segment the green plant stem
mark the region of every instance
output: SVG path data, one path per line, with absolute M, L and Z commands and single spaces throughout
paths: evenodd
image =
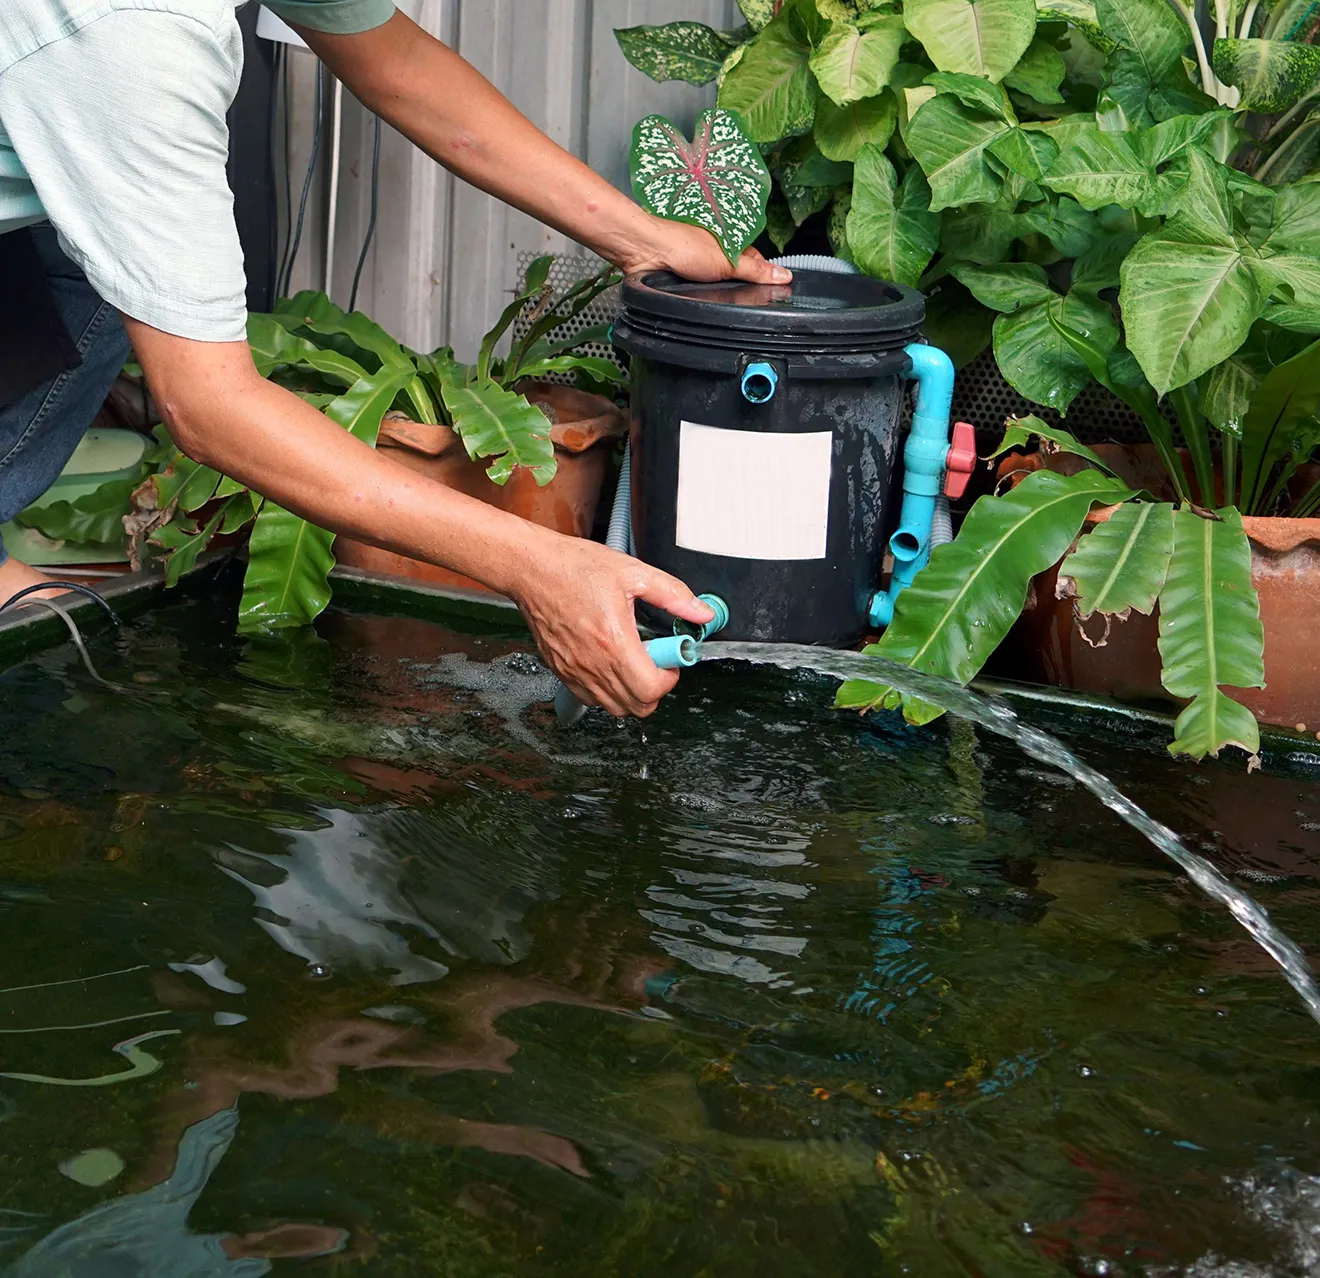
M 1320 506 L 1320 480 L 1317 480 L 1294 506 L 1290 517 L 1299 518 L 1311 517 Z
M 1221 437 L 1221 458 L 1223 475 L 1224 505 L 1231 506 L 1236 504 L 1237 454 L 1237 436 L 1225 431 Z
M 1190 485 L 1184 465 L 1174 443 L 1170 426 L 1152 402 L 1144 402 L 1137 406 L 1152 442 L 1166 469 L 1179 502 L 1190 503 Z
M 1206 507 L 1214 507 L 1214 479 L 1208 425 L 1198 407 L 1193 393 L 1194 387 L 1189 384 L 1172 391 L 1171 395 L 1185 442 L 1191 455 L 1201 502 Z

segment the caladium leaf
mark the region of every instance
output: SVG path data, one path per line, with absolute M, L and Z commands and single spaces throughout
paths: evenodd
M 1310 44 L 1264 39 L 1217 39 L 1213 45 L 1212 64 L 1216 76 L 1223 82 L 1241 90 L 1241 108 L 1267 114 L 1284 111 L 1313 91 L 1320 80 L 1320 48 Z
M 1174 507 L 1169 503 L 1125 502 L 1112 511 L 1109 517 L 1080 538 L 1078 546 L 1060 565 L 1057 590 L 1060 598 L 1075 597 L 1077 613 L 1084 619 L 1097 612 L 1126 618 L 1131 609 L 1149 616 L 1164 585 L 1173 548 L 1174 528 Z
M 622 53 L 632 65 L 657 82 L 678 80 L 695 85 L 704 85 L 716 79 L 729 54 L 743 43 L 743 33 L 718 31 L 699 22 L 679 21 L 660 26 L 640 26 L 613 30 Z
M 506 390 L 487 377 L 466 386 L 447 388 L 444 400 L 455 429 L 462 439 L 471 459 L 493 457 L 486 474 L 494 483 L 504 485 L 518 466 L 530 469 L 538 485 L 543 486 L 554 476 L 556 466 L 549 419 L 522 395 Z
M 865 650 L 964 683 L 974 677 L 1020 615 L 1031 579 L 1054 564 L 1066 553 L 1093 504 L 1117 504 L 1135 495 L 1120 481 L 1089 468 L 1069 477 L 1043 470 L 1030 475 L 1003 496 L 979 498 L 968 514 L 955 540 L 934 549 L 929 562 L 898 598 L 894 619 L 880 641 Z M 840 688 L 836 706 L 860 709 L 898 705 L 901 693 L 881 685 L 853 680 Z M 922 701 L 905 704 L 904 715 L 912 722 L 928 722 L 942 712 Z
M 1262 288 L 1260 259 L 1254 248 L 1231 228 L 1231 207 L 1219 167 L 1198 149 L 1188 151 L 1189 175 L 1181 209 L 1164 226 L 1139 240 L 1122 265 L 1120 301 L 1128 347 L 1160 396 L 1200 376 L 1240 347 L 1263 308 L 1271 286 Z
M 238 628 L 242 633 L 310 624 L 328 604 L 331 593 L 328 576 L 335 563 L 332 551 L 333 534 L 266 500 L 254 524 L 248 547 L 248 562 L 239 609 Z M 374 446 L 384 414 L 413 373 L 410 368 L 386 369 L 358 381 L 352 388 L 325 407 L 324 414 L 364 442 Z
M 921 43 L 939 71 L 960 72 L 980 76 L 997 83 L 1015 67 L 1032 42 L 1037 24 L 1035 0 L 907 0 L 904 9 L 904 20 L 909 30 Z
M 1251 580 L 1251 550 L 1237 509 L 1218 510 L 1216 519 L 1205 519 L 1186 507 L 1174 512 L 1174 547 L 1164 587 L 1160 594 L 1159 648 L 1162 664 L 1162 684 L 1172 696 L 1191 699 L 1178 717 L 1170 753 L 1201 757 L 1217 754 L 1226 745 L 1237 745 L 1252 755 L 1259 751 L 1259 729 L 1253 714 L 1221 691 L 1221 687 L 1264 687 L 1263 636 L 1257 595 Z
M 896 127 L 897 115 L 896 99 L 891 91 L 886 90 L 878 95 L 839 108 L 823 94 L 817 104 L 813 137 L 822 154 L 831 160 L 850 163 L 855 161 L 863 145 L 872 143 L 882 148 L 887 145 Z
M 887 86 L 907 34 L 901 14 L 879 14 L 854 23 L 831 22 L 828 31 L 810 56 L 809 64 L 823 93 L 840 107 L 874 96 Z
M 920 168 L 912 163 L 900 184 L 891 163 L 880 148 L 870 144 L 863 148 L 856 164 L 852 203 L 847 218 L 847 236 L 854 262 L 865 274 L 915 287 L 939 244 L 940 217 L 929 209 L 930 192 Z
M 932 193 L 931 210 L 937 211 L 973 203 L 992 203 L 1000 193 L 1004 179 L 987 157 L 988 147 L 1016 127 L 1004 120 L 969 108 L 952 95 L 941 94 L 924 103 L 911 118 L 905 134 L 906 144 L 925 172 Z
M 754 40 L 742 47 L 736 60 L 724 71 L 717 96 L 719 107 L 738 112 L 750 138 L 757 143 L 770 144 L 811 130 L 819 91 L 809 65 L 812 49 L 795 22 L 793 11 L 783 11 Z
M 736 263 L 743 250 L 755 240 L 765 225 L 765 211 L 771 188 L 771 178 L 757 146 L 750 140 L 736 115 L 724 109 L 704 110 L 696 121 L 695 138 L 690 143 L 672 123 L 658 115 L 645 117 L 634 129 L 631 157 L 632 188 L 639 202 L 653 214 L 702 227 L 713 234 L 731 263 Z
M 1036 102 L 1047 104 L 1061 103 L 1065 100 L 1059 90 L 1066 74 L 1066 67 L 1062 55 L 1048 41 L 1037 37 L 1003 80 L 1004 85 L 1027 96 Z

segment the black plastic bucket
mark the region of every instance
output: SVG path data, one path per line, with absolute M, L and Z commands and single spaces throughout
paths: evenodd
M 631 478 L 632 528 L 637 557 L 727 601 L 731 618 L 720 638 L 844 645 L 861 636 L 878 579 L 901 455 L 899 445 L 908 345 L 919 337 L 925 300 L 913 289 L 860 276 L 799 269 L 790 286 L 688 283 L 667 272 L 642 273 L 624 280 L 622 311 L 614 326 L 614 344 L 632 358 Z

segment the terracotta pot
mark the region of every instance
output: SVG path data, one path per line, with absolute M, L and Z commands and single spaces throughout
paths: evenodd
M 1229 694 L 1252 710 L 1260 722 L 1320 736 L 1320 576 L 1320 519 L 1244 517 L 1243 524 L 1252 548 L 1252 581 L 1258 593 L 1265 636 L 1265 689 L 1231 689 Z M 1161 685 L 1158 647 L 1158 606 L 1150 617 L 1133 612 L 1127 621 L 1111 621 L 1107 634 L 1104 620 L 1097 617 L 1079 623 L 1070 600 L 1056 598 L 1057 567 L 1035 577 L 1022 617 L 996 655 L 996 669 L 1006 676 L 1134 701 L 1172 701 Z M 1164 497 L 1167 480 L 1151 446 L 1097 445 L 1094 450 L 1124 479 Z M 1060 454 L 1046 459 L 1038 455 L 1007 459 L 1000 469 L 1002 479 L 1046 467 L 1070 473 L 1082 467 L 1079 459 Z M 1093 511 L 1086 520 L 1092 527 L 1108 518 L 1114 507 Z
M 536 384 L 519 387 L 531 402 L 547 410 L 558 468 L 553 481 L 539 488 L 530 472 L 519 470 L 502 487 L 492 483 L 485 473 L 488 462 L 470 460 L 458 435 L 448 426 L 417 423 L 399 416 L 386 417 L 377 444 L 403 465 L 450 488 L 555 531 L 582 538 L 590 534 L 610 461 L 610 446 L 627 432 L 626 418 L 610 400 L 568 387 Z M 334 545 L 337 562 L 376 573 L 417 581 L 485 591 L 481 583 L 449 570 L 340 536 Z

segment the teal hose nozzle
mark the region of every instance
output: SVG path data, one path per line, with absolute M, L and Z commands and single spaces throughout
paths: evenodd
M 728 606 L 721 597 L 712 593 L 704 593 L 697 596 L 698 600 L 710 607 L 715 616 L 707 623 L 695 623 L 679 620 L 674 623 L 674 634 L 690 634 L 699 642 L 711 637 L 726 627 L 730 616 Z
M 698 659 L 698 642 L 692 635 L 675 635 L 652 639 L 644 644 L 648 654 L 659 669 L 672 670 L 694 666 Z

